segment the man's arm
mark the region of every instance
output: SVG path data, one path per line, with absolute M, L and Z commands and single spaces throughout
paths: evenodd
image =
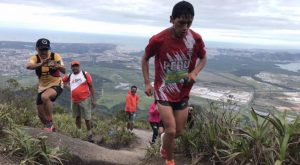
M 26 68 L 30 70 L 34 70 L 41 67 L 46 64 L 48 63 L 49 59 L 42 60 L 41 63 L 36 63 L 36 59 L 35 61 L 34 57 L 32 57 L 26 67 Z
M 142 71 L 144 79 L 145 89 L 145 94 L 149 96 L 151 96 L 153 93 L 153 88 L 151 84 L 151 82 L 149 76 L 149 59 L 146 55 L 145 53 L 144 56 L 143 55 L 141 63 L 142 65 Z
M 70 84 L 69 76 L 67 75 L 65 75 L 62 79 L 65 89 L 66 87 L 70 92 L 71 90 L 70 86 L 69 82 Z
M 65 74 L 66 72 L 66 70 L 64 66 L 64 63 L 60 55 L 61 54 L 55 54 L 55 66 L 53 66 L 61 72 L 61 73 Z
M 89 90 L 91 91 L 92 99 L 92 108 L 94 109 L 96 106 L 96 101 L 95 92 L 94 88 L 92 84 L 89 84 Z
M 200 62 L 199 62 L 191 73 L 190 72 L 188 76 L 190 80 L 190 81 L 194 82 L 192 83 L 196 82 L 196 79 L 198 75 L 202 70 L 205 66 L 207 62 L 207 59 L 205 55 L 201 60 L 200 58 Z
M 42 66 L 44 64 L 40 63 L 35 64 L 29 63 L 26 65 L 26 69 L 30 70 L 34 70 Z
M 66 70 L 64 66 L 65 65 L 57 64 L 56 63 L 55 68 L 58 69 L 61 73 L 65 74 L 66 72 Z

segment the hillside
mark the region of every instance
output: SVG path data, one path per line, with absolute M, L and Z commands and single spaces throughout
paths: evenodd
M 235 49 L 213 48 L 207 48 L 208 58 L 208 63 L 205 69 L 198 78 L 198 81 L 192 91 L 191 103 L 206 104 L 207 100 L 222 101 L 229 99 L 229 96 L 234 96 L 235 101 L 239 102 L 241 109 L 249 108 L 249 106 L 253 106 L 263 111 L 274 109 L 281 111 L 287 110 L 292 115 L 297 115 L 300 101 L 300 73 L 296 65 L 300 60 L 300 51 L 251 49 Z M 61 54 L 66 64 L 66 68 L 70 71 L 69 64 L 72 59 L 80 60 L 82 64 L 82 69 L 89 71 L 93 75 L 94 81 L 94 85 L 97 91 L 97 112 L 105 114 L 112 114 L 115 110 L 119 109 L 123 106 L 125 97 L 129 86 L 133 84 L 139 87 L 138 93 L 141 97 L 138 118 L 145 118 L 148 107 L 153 100 L 147 97 L 143 93 L 143 83 L 140 65 L 140 58 L 144 51 L 132 51 L 124 49 L 115 44 L 53 43 L 53 50 Z M 4 82 L 12 76 L 25 86 L 31 86 L 37 83 L 33 72 L 25 70 L 24 66 L 30 54 L 34 53 L 34 43 L 14 42 L 5 42 L 1 42 L 0 55 L 4 59 L 1 64 L 4 69 L 0 82 Z M 57 102 L 66 109 L 70 107 L 68 94 L 66 90 Z M 151 65 L 151 74 L 153 78 L 153 65 Z

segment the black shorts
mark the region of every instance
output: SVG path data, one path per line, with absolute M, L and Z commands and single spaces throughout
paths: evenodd
M 51 86 L 53 87 L 49 87 L 55 90 L 57 94 L 55 97 L 51 98 L 51 100 L 53 103 L 62 92 L 63 90 L 61 86 Z M 36 103 L 36 105 L 40 105 L 44 103 L 43 102 L 41 98 L 42 95 L 47 89 L 43 91 L 39 93 L 38 92 Z
M 134 121 L 134 119 L 135 113 L 133 112 L 126 112 L 128 117 L 128 121 Z
M 168 106 L 172 107 L 173 110 L 183 110 L 187 108 L 189 104 L 188 101 L 188 99 L 178 102 L 173 102 L 165 101 L 157 100 L 158 103 L 164 106 Z

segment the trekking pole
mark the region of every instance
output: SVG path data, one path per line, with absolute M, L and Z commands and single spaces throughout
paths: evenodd
M 182 84 L 187 85 L 190 80 L 189 77 L 185 77 L 181 79 L 180 82 Z
M 69 85 L 70 95 L 70 113 L 72 113 L 73 106 L 72 101 L 72 94 L 71 85 Z

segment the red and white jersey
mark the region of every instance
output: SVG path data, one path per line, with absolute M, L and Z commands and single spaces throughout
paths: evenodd
M 202 59 L 206 56 L 205 46 L 201 36 L 197 33 L 189 29 L 186 36 L 181 39 L 177 39 L 172 37 L 170 28 L 169 28 L 153 36 L 150 40 L 145 50 L 145 54 L 147 58 L 155 56 L 155 72 L 154 95 L 156 100 L 159 100 L 173 102 L 179 102 L 189 98 L 189 94 L 193 84 L 188 85 L 184 85 L 179 81 L 185 77 L 194 70 L 198 59 Z
M 91 75 L 87 72 L 85 72 L 86 78 L 85 77 L 82 70 L 77 74 L 72 73 L 70 76 L 64 76 L 63 78 L 63 82 L 66 83 L 70 83 L 71 93 L 72 97 L 72 101 L 76 103 L 83 101 L 89 97 L 90 95 L 89 84 L 92 84 L 92 79 Z

